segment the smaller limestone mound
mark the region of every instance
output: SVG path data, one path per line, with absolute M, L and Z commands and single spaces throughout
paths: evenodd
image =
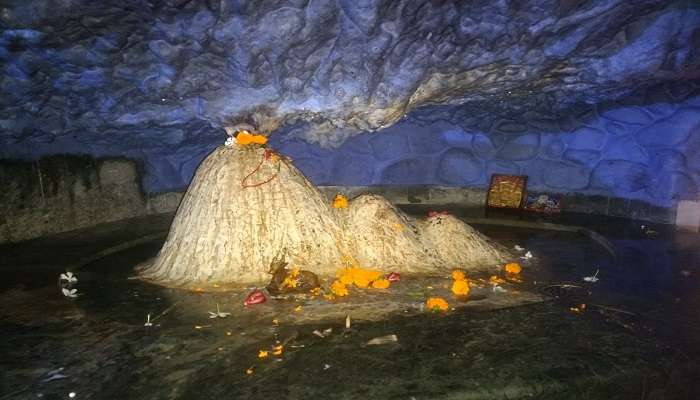
M 344 224 L 344 231 L 347 242 L 359 265 L 386 271 L 395 270 L 406 272 L 435 272 L 443 269 L 458 268 L 472 270 L 483 270 L 499 268 L 497 264 L 504 262 L 511 258 L 506 250 L 455 217 L 448 215 L 435 216 L 423 221 L 414 220 L 397 209 L 381 196 L 373 195 L 361 195 L 351 201 L 348 208 L 339 210 Z
M 414 221 L 398 210 L 385 199 L 376 195 L 361 195 L 351 201 L 348 208 L 339 210 L 344 223 L 344 231 L 349 248 L 353 249 L 353 253 L 359 265 L 383 271 L 400 270 L 406 272 L 434 272 L 444 266 L 435 250 L 424 246 L 420 238 Z
M 424 246 L 436 250 L 441 260 L 449 266 L 470 269 L 497 269 L 501 267 L 497 264 L 508 261 L 511 257 L 505 248 L 493 242 L 470 226 L 453 216 L 449 215 L 439 215 L 419 223 L 420 238 Z

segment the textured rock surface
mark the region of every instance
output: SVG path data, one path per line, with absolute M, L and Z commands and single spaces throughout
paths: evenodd
M 388 184 L 438 184 L 483 186 L 492 172 L 529 174 L 531 186 L 542 190 L 575 191 L 615 195 L 667 204 L 673 199 L 696 196 L 700 161 L 700 8 L 692 1 L 645 0 L 489 1 L 368 0 L 152 1 L 83 0 L 49 1 L 5 0 L 0 6 L 0 158 L 37 158 L 44 154 L 85 153 L 97 156 L 121 155 L 143 160 L 146 173 L 143 187 L 152 192 L 186 187 L 198 163 L 223 139 L 222 125 L 231 120 L 250 119 L 266 129 L 276 129 L 273 144 L 294 157 L 298 165 L 315 183 L 349 185 Z
M 350 168 L 378 171 L 375 174 L 328 174 L 314 183 L 329 185 L 354 185 L 431 184 L 476 187 L 485 187 L 492 173 L 524 174 L 529 176 L 528 184 L 531 189 L 552 192 L 572 192 L 640 200 L 661 206 L 671 206 L 676 199 L 693 199 L 700 195 L 700 97 L 691 97 L 679 103 L 671 103 L 669 99 L 650 105 L 609 104 L 596 107 L 592 115 L 568 122 L 572 129 L 543 133 L 536 127 L 529 127 L 520 133 L 482 132 L 459 112 L 459 107 L 418 110 L 400 122 L 377 133 L 368 133 L 350 138 L 336 151 L 316 156 L 319 163 L 332 163 L 337 159 Z M 317 146 L 310 144 L 288 147 L 281 145 L 286 137 L 281 135 L 273 139 L 273 145 L 279 146 L 293 158 L 312 153 Z M 414 146 L 395 146 L 390 154 L 384 146 L 373 146 L 379 139 L 412 143 L 424 143 L 432 141 L 432 145 Z M 425 126 L 425 120 L 431 116 L 449 114 L 446 120 Z M 313 177 L 317 172 L 302 165 L 301 170 Z M 354 167 L 347 161 L 355 158 L 359 161 Z
M 689 1 L 647 0 L 570 0 L 482 1 L 374 0 L 350 1 L 268 0 L 213 1 L 161 0 L 48 1 L 6 0 L 0 6 L 0 140 L 7 153 L 34 155 L 49 152 L 125 153 L 166 163 L 169 155 L 184 148 L 189 154 L 215 143 L 226 120 L 250 114 L 268 130 L 284 124 L 297 126 L 299 137 L 323 145 L 337 146 L 349 135 L 388 126 L 416 107 L 428 104 L 466 104 L 464 111 L 499 134 L 519 135 L 536 125 L 542 133 L 567 127 L 560 117 L 583 105 L 620 97 L 639 87 L 657 87 L 676 80 L 672 94 L 683 97 L 699 73 L 698 25 L 700 10 Z M 619 115 L 612 111 L 607 117 L 613 126 L 648 125 L 653 115 L 638 109 Z M 517 149 L 537 147 L 535 136 L 510 140 L 500 150 L 506 159 L 535 157 Z M 171 179 L 192 173 L 175 164 Z M 682 117 L 670 115 L 666 126 L 677 127 Z M 643 135 L 645 144 L 660 141 L 653 132 Z M 431 115 L 421 125 L 440 119 L 440 115 Z
M 149 213 L 148 203 L 142 192 L 137 166 L 132 160 L 118 159 L 97 160 L 86 156 L 50 156 L 33 162 L 7 161 L 0 163 L 0 183 L 4 189 L 0 193 L 0 242 L 24 240 L 52 233 L 61 232 L 106 222 L 129 218 Z

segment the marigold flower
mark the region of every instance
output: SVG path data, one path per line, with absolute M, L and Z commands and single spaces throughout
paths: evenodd
M 453 270 L 452 273 L 452 278 L 455 280 L 465 280 L 466 278 L 465 274 L 463 271 L 459 270 Z
M 269 351 L 263 350 L 259 350 L 258 358 L 267 358 L 269 355 Z
M 333 294 L 338 297 L 348 296 L 348 291 L 346 285 L 341 282 L 342 281 L 336 280 L 331 285 L 330 289 Z
M 365 275 L 359 274 L 354 277 L 353 283 L 359 288 L 367 288 L 370 284 L 372 281 Z
M 291 275 L 287 275 L 281 285 L 281 288 L 296 288 L 298 285 L 298 279 L 297 277 L 290 274 Z
M 386 279 L 379 279 L 372 282 L 372 287 L 378 289 L 385 289 L 389 288 L 390 284 L 390 281 Z
M 347 285 L 353 284 L 360 288 L 365 288 L 370 287 L 371 283 L 379 279 L 382 275 L 382 271 L 377 271 L 365 269 L 358 267 L 352 267 L 350 268 L 341 269 L 338 273 L 339 279 L 342 284 Z
M 243 131 L 238 133 L 236 137 L 236 142 L 240 145 L 259 144 L 263 145 L 267 143 L 267 137 L 261 135 L 257 135 L 251 134 L 245 131 Z
M 337 194 L 334 199 L 333 204 L 333 208 L 347 208 L 348 206 L 348 201 L 346 197 L 340 194 Z
M 447 301 L 442 298 L 438 297 L 431 297 L 427 299 L 426 304 L 426 308 L 430 311 L 446 311 L 449 307 Z
M 273 346 L 273 355 L 282 355 L 284 350 L 284 346 L 283 345 Z
M 505 271 L 510 274 L 517 274 L 521 273 L 522 269 L 522 268 L 519 263 L 512 262 L 514 263 L 509 263 L 505 265 Z
M 458 296 L 467 296 L 469 293 L 470 289 L 467 279 L 462 279 L 464 280 L 456 280 L 453 282 L 452 289 L 451 289 L 454 294 Z
M 352 270 L 354 270 L 352 268 L 348 268 L 341 271 L 345 271 L 340 274 L 339 279 L 339 281 L 345 285 L 349 285 L 354 283 L 354 275 Z

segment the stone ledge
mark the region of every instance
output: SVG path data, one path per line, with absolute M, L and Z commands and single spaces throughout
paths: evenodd
M 338 186 L 320 186 L 319 189 L 331 199 L 337 193 L 342 193 L 351 198 L 364 193 L 379 194 L 388 199 L 391 203 L 399 205 L 413 204 L 434 205 L 455 205 L 461 207 L 477 209 L 483 209 L 486 199 L 486 188 L 474 188 L 431 186 L 354 186 L 350 187 Z M 620 217 L 669 224 L 673 224 L 675 220 L 675 209 L 660 207 L 636 200 L 572 193 L 564 194 L 562 206 L 564 212 Z M 535 191 L 539 193 L 545 192 Z
M 392 204 L 401 205 L 408 205 L 413 204 L 442 206 L 449 205 L 482 210 L 486 200 L 486 189 L 438 186 L 319 186 L 318 188 L 331 200 L 337 193 L 341 193 L 351 199 L 362 194 L 378 194 L 389 200 Z M 564 212 L 619 217 L 668 224 L 673 224 L 675 220 L 676 209 L 656 206 L 641 201 L 603 196 L 570 193 L 565 195 L 562 204 Z M 174 212 L 185 192 L 164 192 L 149 195 L 148 205 L 149 213 Z

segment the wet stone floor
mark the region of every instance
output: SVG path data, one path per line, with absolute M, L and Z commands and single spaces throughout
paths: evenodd
M 656 234 L 643 233 L 635 221 L 572 219 L 597 230 L 616 248 L 615 257 L 598 243 L 581 233 L 543 229 L 514 222 L 512 226 L 484 224 L 474 226 L 511 250 L 517 243 L 536 256 L 523 262 L 522 283 L 503 283 L 506 292 L 496 294 L 487 283 L 474 287 L 468 302 L 457 302 L 449 292 L 450 276 L 406 277 L 386 291 L 352 291 L 350 297 L 333 303 L 319 298 L 281 299 L 248 308 L 242 306 L 248 287 L 226 292 L 197 292 L 163 288 L 133 278 L 133 265 L 157 254 L 172 216 L 157 216 L 110 224 L 18 244 L 0 246 L 0 335 L 0 399 L 90 399 L 208 399 L 212 398 L 337 399 L 700 399 L 700 239 L 697 234 L 677 234 L 665 227 L 654 227 Z M 68 268 L 76 272 L 78 297 L 70 300 L 61 293 L 57 277 Z M 429 313 L 421 307 L 428 296 L 444 296 L 453 308 L 444 313 Z M 597 283 L 582 280 L 599 270 Z M 218 307 L 227 317 L 208 318 Z M 370 340 L 389 336 L 389 340 L 374 346 Z M 347 314 L 351 317 L 350 330 L 345 327 Z M 259 358 L 260 350 L 269 352 L 266 358 Z M 149 313 L 152 326 L 144 326 Z M 478 281 L 489 276 L 469 276 Z

